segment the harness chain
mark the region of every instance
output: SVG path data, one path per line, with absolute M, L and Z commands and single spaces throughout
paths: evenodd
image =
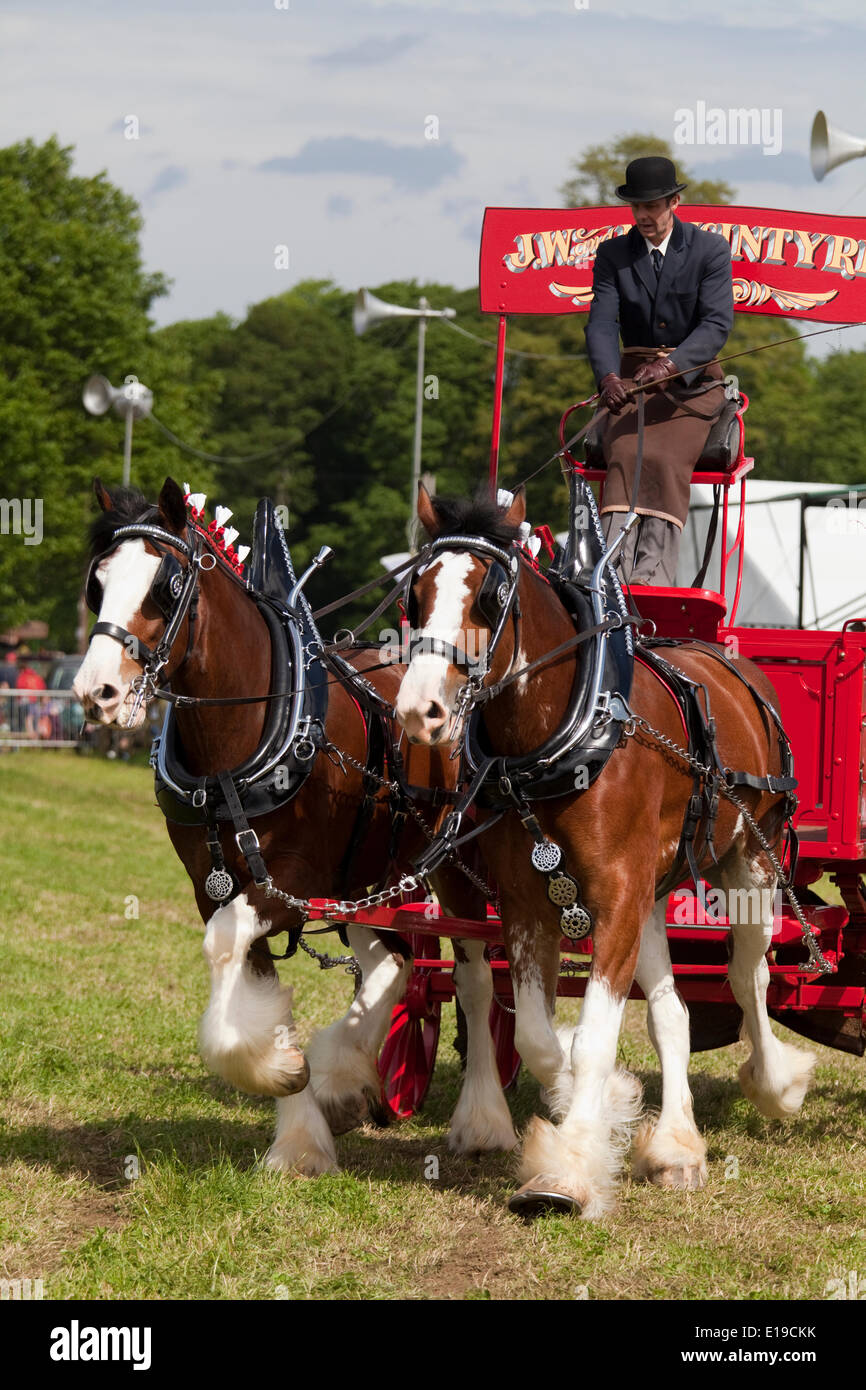
M 449 858 L 483 895 L 488 902 L 495 903 L 496 899 L 483 879 L 465 864 L 455 850 Z M 414 804 L 410 796 L 406 801 L 406 808 L 421 829 L 430 844 L 437 838 L 437 833 L 432 830 Z M 385 779 L 370 771 L 367 775 L 379 782 L 380 786 L 390 791 L 401 791 L 399 783 Z M 349 755 L 343 752 L 342 757 L 358 770 L 364 770 L 359 762 Z
M 420 880 L 412 875 L 404 875 L 397 885 L 354 901 L 343 900 L 323 911 L 325 920 L 336 919 L 388 903 L 405 892 L 412 892 L 420 886 Z M 322 970 L 344 965 L 348 974 L 360 979 L 360 966 L 355 955 L 332 957 L 309 946 L 302 933 L 297 942 L 307 954 L 316 959 Z M 403 791 L 399 783 L 380 776 L 329 741 L 322 748 L 328 754 L 333 751 L 341 761 L 347 763 L 392 793 Z M 308 914 L 320 910 L 311 900 L 297 898 L 276 887 L 269 875 L 264 889 L 266 897 L 277 898 L 288 906 Z M 464 863 L 454 850 L 449 858 L 483 895 L 488 902 L 496 902 L 485 881 Z M 406 808 L 421 829 L 430 844 L 438 838 L 409 797 L 405 802 Z
M 320 969 L 330 969 L 343 965 L 346 969 L 346 973 L 355 978 L 356 982 L 361 983 L 362 973 L 358 960 L 354 955 L 348 954 L 337 957 L 328 956 L 327 953 L 318 951 L 305 941 L 302 933 L 298 940 L 298 944 L 303 951 L 318 962 Z
M 719 785 L 720 792 L 740 813 L 767 856 L 801 928 L 803 942 L 809 953 L 809 963 L 800 969 L 808 974 L 810 967 L 819 973 L 833 973 L 834 968 L 825 958 L 812 928 L 806 920 L 792 887 L 791 881 L 754 818 L 740 799 L 730 789 L 723 780 Z M 656 729 L 645 718 L 633 714 L 628 728 L 623 732 L 630 738 L 638 726 L 663 746 L 686 762 L 695 772 L 703 777 L 713 776 L 712 770 L 693 755 Z
M 419 879 L 411 875 L 404 875 L 397 885 L 354 901 L 343 900 L 323 910 L 325 918 L 346 916 L 356 911 L 383 905 L 405 892 L 413 891 L 419 887 Z M 373 780 L 382 788 L 394 793 L 403 790 L 398 782 L 383 777 L 367 768 L 358 760 L 329 741 L 322 749 L 327 753 L 333 751 L 343 761 Z M 266 896 L 279 898 L 289 906 L 309 913 L 320 910 L 312 901 L 294 897 L 277 888 L 269 877 L 265 890 Z M 456 852 L 451 857 L 457 866 L 489 902 L 496 902 L 486 882 L 463 862 Z M 437 836 L 409 797 L 406 802 L 406 808 L 420 827 L 429 843 L 433 843 Z

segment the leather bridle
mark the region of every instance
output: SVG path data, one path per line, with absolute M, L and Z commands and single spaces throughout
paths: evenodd
M 110 546 L 92 562 L 88 582 L 99 564 L 127 539 L 139 538 L 149 541 L 159 555 L 165 555 L 163 544 L 178 549 L 188 562 L 185 567 L 180 567 L 171 587 L 172 606 L 165 616 L 166 626 L 160 641 L 152 648 L 126 629 L 117 624 L 97 620 L 89 635 L 89 641 L 101 634 L 122 643 L 131 660 L 142 663 L 142 675 L 132 682 L 135 700 L 129 719 L 133 721 L 142 704 L 151 698 L 156 686 L 158 677 L 167 664 L 184 620 L 189 612 L 190 622 L 185 662 L 192 645 L 194 612 L 197 601 L 197 588 L 200 571 L 214 568 L 218 560 L 210 550 L 205 549 L 201 535 L 190 525 L 187 529 L 188 541 L 154 524 L 134 523 L 119 528 L 114 532 Z
M 512 670 L 517 656 L 520 634 L 520 609 L 518 594 L 520 556 L 516 545 L 507 549 L 481 536 L 452 535 L 439 537 L 426 546 L 418 559 L 426 567 L 445 551 L 466 553 L 478 560 L 489 560 L 488 575 L 492 565 L 497 564 L 505 571 L 505 593 L 497 596 L 498 616 L 490 624 L 491 638 L 477 658 L 470 657 L 466 651 L 434 635 L 426 635 L 422 628 L 410 639 L 409 652 L 410 661 L 418 654 L 440 655 L 456 667 L 467 671 L 467 683 L 456 692 L 460 714 L 465 714 L 480 692 L 489 673 L 495 652 L 510 619 L 514 627 L 514 644 L 507 674 Z M 483 580 L 476 601 L 484 588 Z

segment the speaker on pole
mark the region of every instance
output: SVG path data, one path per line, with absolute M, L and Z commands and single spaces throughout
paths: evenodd
M 86 381 L 82 395 L 82 401 L 86 409 L 90 414 L 98 416 L 107 412 L 115 401 L 122 393 L 118 388 L 114 388 L 105 376 L 94 374 Z
M 82 402 L 89 413 L 99 416 L 105 413 L 113 406 L 118 414 L 125 418 L 141 419 L 150 414 L 153 400 L 152 392 L 133 375 L 126 376 L 123 387 L 115 388 L 105 376 L 94 374 L 86 381 L 82 395 Z
M 834 127 L 828 121 L 823 111 L 817 111 L 813 122 L 810 146 L 811 168 L 816 181 L 821 181 L 828 172 L 843 163 L 866 155 L 866 141 Z
M 370 325 L 379 320 L 394 317 L 423 317 L 426 310 L 406 308 L 385 302 L 364 287 L 357 292 L 353 314 L 353 324 L 356 335 L 362 335 Z

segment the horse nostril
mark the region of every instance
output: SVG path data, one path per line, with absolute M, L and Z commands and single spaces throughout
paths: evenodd
M 429 720 L 436 720 L 440 722 L 444 721 L 446 714 L 444 707 L 439 703 L 435 701 L 431 701 L 426 712 L 426 718 Z
M 105 683 L 95 694 L 95 699 L 102 703 L 109 703 L 117 698 L 119 693 L 115 687 Z

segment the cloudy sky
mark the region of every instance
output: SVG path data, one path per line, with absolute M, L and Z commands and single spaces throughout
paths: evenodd
M 817 185 L 806 157 L 812 117 L 822 107 L 836 125 L 866 137 L 866 100 L 863 96 L 866 13 L 862 0 L 734 0 L 697 6 L 689 0 L 425 0 L 133 0 L 0 0 L 3 143 L 55 134 L 74 149 L 79 173 L 103 171 L 142 205 L 146 263 L 173 278 L 173 292 L 155 307 L 160 323 L 222 311 L 241 317 L 248 305 L 308 277 L 332 278 L 346 288 L 412 275 L 467 286 L 476 282 L 479 232 L 484 205 L 554 206 L 571 161 L 584 147 L 639 128 L 673 139 L 678 109 L 756 107 L 781 112 L 781 151 L 774 156 L 752 146 L 683 146 L 683 158 L 698 174 L 723 176 L 737 188 L 742 203 L 866 216 L 866 159 L 846 165 Z M 277 246 L 288 247 L 288 268 L 274 266 Z

